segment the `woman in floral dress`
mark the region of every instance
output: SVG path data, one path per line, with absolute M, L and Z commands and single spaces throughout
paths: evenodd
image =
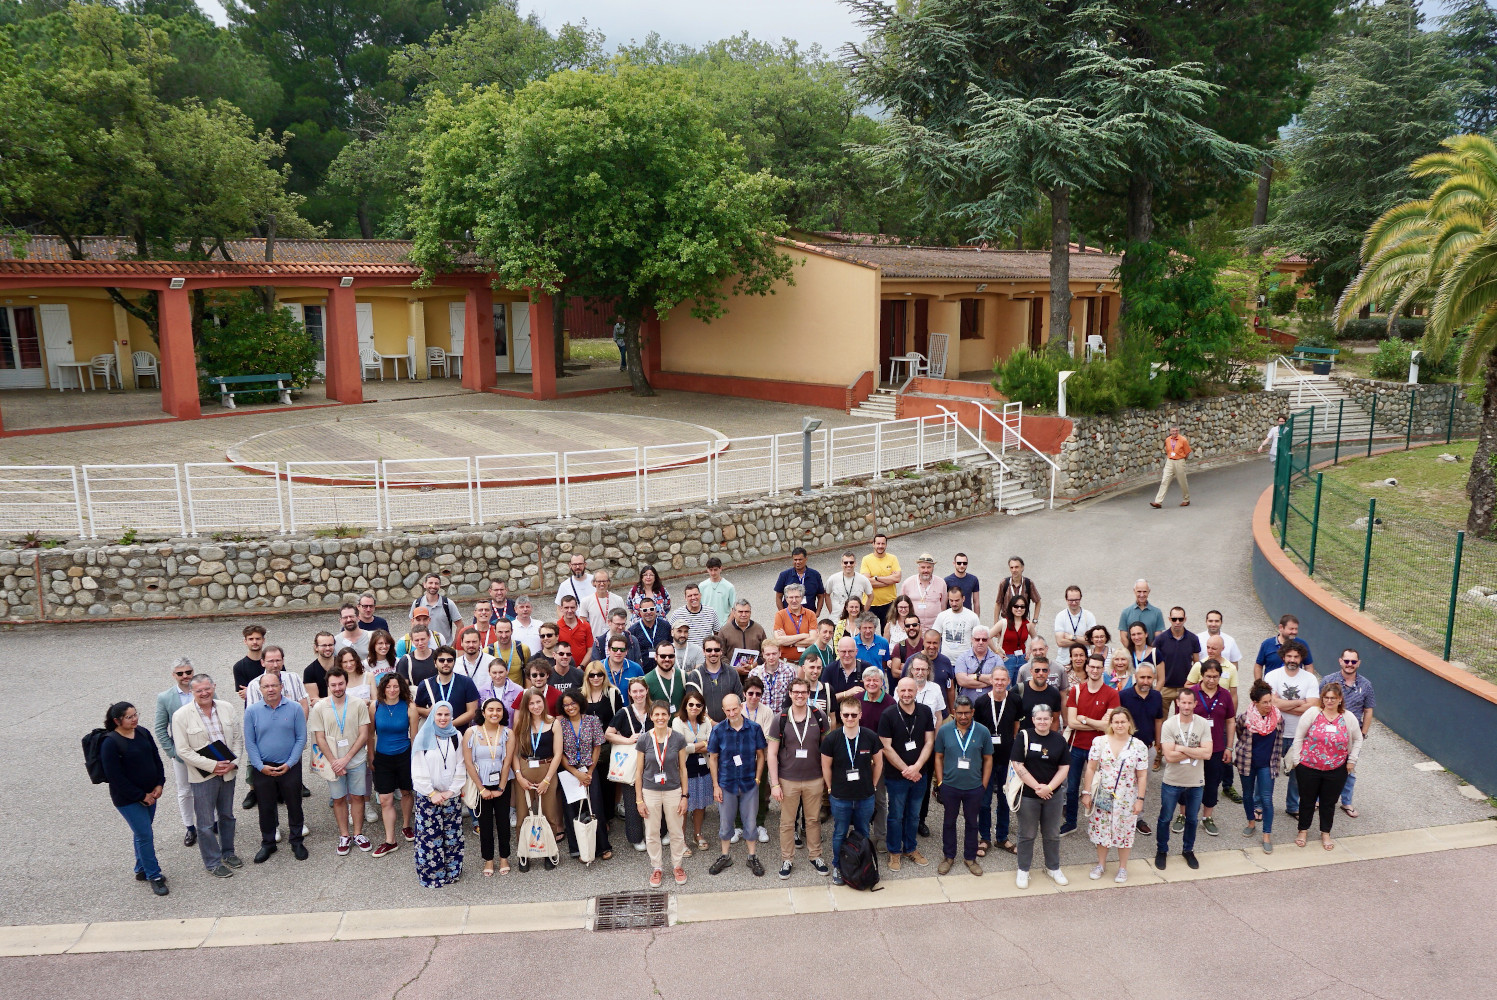
M 461 793 L 466 777 L 458 731 L 452 724 L 452 707 L 447 701 L 438 701 L 417 735 L 413 744 L 411 772 L 416 797 L 415 818 L 415 866 L 421 886 L 430 888 L 441 887 L 457 881 L 461 873 L 464 849 Z
M 1122 883 L 1127 880 L 1127 863 L 1135 835 L 1137 818 L 1143 809 L 1148 767 L 1148 751 L 1142 742 L 1132 736 L 1134 725 L 1131 715 L 1123 707 L 1110 708 L 1104 718 L 1105 736 L 1093 742 L 1082 784 L 1082 804 L 1089 812 L 1088 836 L 1097 848 L 1097 865 L 1089 872 L 1093 880 L 1103 877 L 1109 848 L 1117 848 L 1120 865 L 1114 882 Z M 1099 792 L 1093 802 L 1092 783 L 1100 772 Z

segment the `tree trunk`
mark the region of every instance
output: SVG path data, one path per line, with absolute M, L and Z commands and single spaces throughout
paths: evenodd
M 1060 185 L 1050 192 L 1052 230 L 1051 235 L 1050 276 L 1051 301 L 1050 316 L 1050 330 L 1047 346 L 1065 350 L 1070 334 L 1071 302 L 1069 245 L 1070 241 L 1069 188 Z
M 114 302 L 119 305 L 130 315 L 134 316 L 146 325 L 153 340 L 159 345 L 158 310 L 155 305 L 158 293 L 154 292 L 146 292 L 141 302 L 152 301 L 152 306 L 148 308 L 131 301 L 116 287 L 105 287 L 105 291 Z
M 1252 226 L 1256 228 L 1266 225 L 1271 185 L 1273 173 L 1273 166 L 1271 157 L 1265 152 L 1261 160 L 1258 180 L 1256 201 L 1252 219 Z
M 1491 539 L 1497 526 L 1497 471 L 1493 464 L 1497 459 L 1497 352 L 1488 353 L 1485 366 L 1484 389 L 1477 447 L 1472 459 L 1467 489 L 1471 504 L 1467 522 L 1467 530 L 1477 537 Z
M 1126 213 L 1126 240 L 1130 247 L 1136 243 L 1146 243 L 1152 238 L 1153 230 L 1152 205 L 1153 181 L 1143 175 L 1135 173 L 1129 179 Z M 1119 312 L 1120 322 L 1129 312 L 1129 298 L 1124 294 L 1121 301 Z M 1129 250 L 1125 250 L 1123 263 L 1125 267 L 1130 263 Z
M 1023 225 L 1020 223 L 1015 225 L 1013 230 L 1014 236 L 1014 251 L 1021 251 L 1024 249 L 1023 242 Z
M 644 372 L 642 361 L 642 349 L 640 333 L 641 319 L 637 316 L 625 319 L 625 354 L 628 372 L 634 396 L 648 397 L 656 395 Z
M 564 314 L 567 300 L 565 293 L 559 291 L 552 296 L 553 343 L 555 370 L 559 377 L 565 373 L 564 367 L 566 351 L 565 338 L 565 318 Z
M 190 325 L 194 345 L 200 344 L 202 340 L 203 330 L 206 314 L 206 292 L 202 289 L 194 289 L 191 294 L 191 318 Z
M 357 218 L 362 238 L 369 239 L 374 239 L 374 230 L 369 211 L 369 207 L 366 199 L 360 197 L 357 207 Z

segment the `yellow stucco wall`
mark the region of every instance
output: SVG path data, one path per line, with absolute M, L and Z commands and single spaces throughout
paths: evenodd
M 661 365 L 665 371 L 846 385 L 878 366 L 879 275 L 872 268 L 783 248 L 797 263 L 793 285 L 779 284 L 771 296 L 741 296 L 728 299 L 726 314 L 708 324 L 691 316 L 687 307 L 678 307 L 661 321 Z

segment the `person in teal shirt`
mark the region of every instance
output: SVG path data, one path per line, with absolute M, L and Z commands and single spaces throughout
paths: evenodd
M 732 610 L 737 600 L 736 590 L 733 584 L 723 576 L 721 559 L 715 556 L 708 559 L 706 565 L 709 576 L 699 584 L 702 604 L 716 612 L 719 626 L 724 625 L 731 620 Z
M 934 775 L 940 801 L 945 812 L 943 824 L 943 858 L 937 874 L 948 874 L 954 865 L 956 853 L 956 822 L 959 809 L 965 822 L 963 860 L 973 875 L 981 875 L 983 870 L 978 860 L 978 823 L 984 790 L 991 776 L 993 766 L 992 735 L 986 727 L 975 721 L 971 700 L 965 694 L 955 698 L 952 717 L 938 729 L 934 743 L 935 759 Z

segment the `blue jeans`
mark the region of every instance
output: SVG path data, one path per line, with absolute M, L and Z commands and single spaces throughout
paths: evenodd
M 875 796 L 870 796 L 863 799 L 852 800 L 833 797 L 829 798 L 831 815 L 834 823 L 832 841 L 832 864 L 834 868 L 839 864 L 841 846 L 846 837 L 850 825 L 865 836 L 869 835 L 871 820 L 875 804 Z
M 1274 813 L 1273 800 L 1274 781 L 1271 768 L 1265 766 L 1251 770 L 1248 774 L 1242 776 L 1242 786 L 1243 802 L 1246 818 L 1249 823 L 1256 822 L 1255 815 L 1257 810 L 1262 810 L 1261 833 L 1271 833 Z
M 1183 805 L 1185 810 L 1185 825 L 1182 838 L 1182 851 L 1187 852 L 1193 851 L 1203 791 L 1201 786 L 1187 788 L 1163 783 L 1161 787 L 1161 808 L 1156 827 L 1157 853 L 1163 854 L 1168 852 L 1171 831 L 1170 826 L 1179 805 Z
M 144 873 L 147 880 L 154 880 L 162 877 L 154 846 L 152 826 L 156 809 L 154 804 L 149 807 L 138 802 L 116 807 L 132 831 L 135 860 L 134 873 Z
M 1009 839 L 1011 813 L 1006 798 L 1003 793 L 1003 785 L 1007 775 L 1007 762 L 1000 768 L 996 757 L 992 775 L 985 789 L 978 820 L 979 833 L 980 839 L 988 841 L 992 844 L 1001 844 Z M 997 821 L 993 823 L 993 811 L 996 805 Z
M 1346 778 L 1346 782 L 1340 797 L 1340 803 L 1344 806 L 1350 806 L 1352 803 L 1352 795 L 1355 784 L 1356 778 L 1355 774 L 1348 774 Z
M 1289 780 L 1285 782 L 1288 787 L 1286 798 L 1286 811 L 1292 813 L 1299 813 L 1300 797 L 1298 785 L 1291 775 Z M 1293 736 L 1281 737 L 1281 754 L 1286 758 L 1293 743 Z
M 1080 788 L 1090 751 L 1073 747 L 1070 751 L 1070 759 L 1066 787 L 1066 793 L 1062 829 L 1075 827 L 1077 823 Z
M 894 855 L 914 852 L 918 847 L 916 839 L 919 823 L 919 816 L 926 780 L 923 775 L 914 781 L 910 781 L 896 773 L 888 773 L 885 779 L 888 801 L 888 814 L 886 824 L 886 843 L 889 854 Z

